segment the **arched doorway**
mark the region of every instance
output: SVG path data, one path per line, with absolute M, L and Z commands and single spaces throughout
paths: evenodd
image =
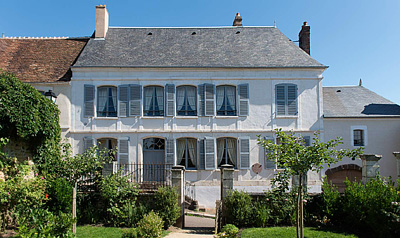
M 350 181 L 355 181 L 360 182 L 362 179 L 362 169 L 360 166 L 353 164 L 345 164 L 347 165 L 342 165 L 335 168 L 329 169 L 325 172 L 328 182 L 332 182 L 333 185 L 335 185 L 340 193 L 344 193 L 345 188 L 345 184 L 346 178 Z
M 165 177 L 165 170 L 164 166 L 165 162 L 165 140 L 161 138 L 147 138 L 143 140 L 143 180 L 146 181 L 160 181 L 158 182 L 164 181 Z

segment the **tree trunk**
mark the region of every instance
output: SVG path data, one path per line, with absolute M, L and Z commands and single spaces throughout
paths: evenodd
M 76 199 L 77 188 L 77 184 L 75 181 L 75 184 L 73 188 L 73 193 L 72 210 L 72 215 L 73 219 L 76 219 Z M 75 220 L 73 224 L 72 230 L 74 235 L 75 234 L 76 236 L 76 223 L 77 221 Z
M 299 208 L 300 212 L 299 217 L 300 220 L 299 224 L 300 230 L 300 238 L 304 238 L 304 222 L 303 215 L 304 217 L 303 210 L 303 198 L 302 177 L 303 177 L 301 173 L 299 176 Z

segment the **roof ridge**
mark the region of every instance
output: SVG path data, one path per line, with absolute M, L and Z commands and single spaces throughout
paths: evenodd
M 110 26 L 109 29 L 149 29 L 147 28 L 156 29 L 197 29 L 201 28 L 208 29 L 206 28 L 213 29 L 233 29 L 252 28 L 277 28 L 274 26 L 239 26 L 241 27 L 233 26 L 210 26 L 186 27 L 133 27 L 115 26 Z

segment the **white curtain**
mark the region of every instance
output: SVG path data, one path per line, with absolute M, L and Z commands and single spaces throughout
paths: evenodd
M 192 86 L 188 86 L 190 87 L 187 87 L 187 91 L 186 94 L 188 101 L 188 103 L 190 107 L 192 110 L 196 110 L 196 88 Z
M 186 143 L 184 139 L 180 139 L 178 140 L 177 141 L 178 145 L 177 158 L 177 165 L 179 165 L 182 161 L 183 157 L 186 147 Z
M 154 95 L 154 97 L 157 96 L 157 100 L 155 106 L 157 107 L 158 105 L 158 110 L 163 111 L 164 103 L 164 91 L 162 87 L 156 87 L 156 95 Z
M 177 101 L 177 111 L 184 110 L 185 93 L 185 88 L 183 85 L 182 87 L 178 87 L 177 89 L 177 93 L 176 97 Z
M 154 89 L 153 87 L 145 87 L 144 90 L 144 96 L 145 100 L 143 101 L 145 101 L 144 110 L 150 110 L 151 105 L 153 97 Z
M 113 104 L 108 106 L 111 108 L 112 105 L 112 107 L 113 108 L 108 111 L 112 112 L 116 112 L 118 110 L 116 109 L 117 103 L 117 89 L 115 88 L 111 88 L 111 95 L 110 95 L 112 99 L 111 103 L 109 104 Z
M 194 166 L 197 167 L 197 154 L 196 152 L 197 140 L 193 139 L 189 139 L 187 140 L 188 142 L 188 150 L 190 158 Z
M 235 91 L 236 91 L 235 87 L 231 86 L 226 86 L 226 92 L 227 104 L 228 108 L 230 105 L 231 109 L 231 110 L 235 110 L 236 109 L 235 100 L 236 102 Z
M 227 144 L 228 156 L 230 160 L 231 163 L 235 166 L 236 166 L 237 156 L 237 144 L 236 139 L 227 139 Z
M 107 88 L 99 88 L 98 91 L 98 103 L 99 101 L 98 110 L 99 112 L 103 112 L 107 111 Z
M 220 110 L 223 105 L 223 103 L 225 95 L 224 86 L 221 86 L 217 87 L 217 94 L 216 92 L 217 98 L 216 103 L 217 111 Z
M 221 162 L 223 157 L 225 144 L 225 139 L 218 139 L 217 142 L 217 165 L 220 165 Z

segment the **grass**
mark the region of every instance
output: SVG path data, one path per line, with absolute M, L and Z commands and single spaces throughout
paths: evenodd
M 265 237 L 272 238 L 277 237 L 275 238 L 286 237 L 296 237 L 296 227 L 272 227 L 270 228 L 252 228 L 243 230 L 241 234 L 241 238 L 254 238 Z M 346 237 L 353 238 L 359 237 L 353 234 L 349 234 L 332 231 L 325 230 L 314 228 L 304 228 L 304 237 L 313 238 L 342 238 Z
M 122 236 L 122 232 L 123 228 L 108 227 L 96 226 L 78 226 L 77 229 L 77 238 L 119 238 Z M 162 236 L 163 237 L 164 237 L 170 233 L 167 231 L 163 231 Z

